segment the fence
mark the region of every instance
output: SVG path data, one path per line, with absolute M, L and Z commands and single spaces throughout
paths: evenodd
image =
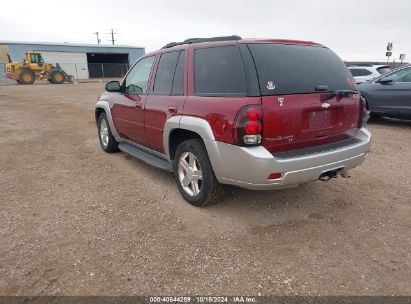
M 67 74 L 72 75 L 78 80 L 90 79 L 97 78 L 120 78 L 124 77 L 127 72 L 129 68 L 129 64 L 107 63 L 59 63 L 62 68 Z
M 127 72 L 129 68 L 129 64 L 123 64 L 103 63 L 88 63 L 89 78 L 119 78 L 124 77 Z

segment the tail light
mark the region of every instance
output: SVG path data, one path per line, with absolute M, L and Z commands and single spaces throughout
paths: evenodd
M 263 124 L 263 111 L 261 105 L 249 105 L 251 106 L 246 106 L 240 109 L 235 119 L 233 127 L 233 140 L 235 144 L 240 145 L 252 146 L 261 144 L 262 140 Z
M 368 118 L 367 111 L 367 104 L 366 100 L 362 95 L 360 98 L 359 107 L 360 105 L 359 117 L 358 128 L 364 127 L 366 125 Z

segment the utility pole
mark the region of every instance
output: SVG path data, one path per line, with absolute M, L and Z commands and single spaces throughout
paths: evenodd
M 111 41 L 114 46 L 115 42 L 116 41 L 117 41 L 114 37 L 114 35 L 118 34 L 114 32 L 114 29 L 111 29 L 111 32 L 108 34 L 111 34 Z
M 101 40 L 99 37 L 99 32 L 95 32 L 92 34 L 95 34 L 97 38 L 97 44 L 100 44 Z

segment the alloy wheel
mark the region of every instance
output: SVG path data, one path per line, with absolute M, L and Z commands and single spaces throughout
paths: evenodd
M 100 138 L 101 142 L 104 147 L 107 147 L 109 140 L 109 136 L 108 127 L 107 123 L 105 119 L 102 119 L 100 123 Z
M 180 183 L 185 192 L 190 196 L 194 196 L 198 195 L 201 190 L 203 177 L 201 168 L 199 162 L 197 158 L 193 153 L 189 152 L 184 152 L 180 157 L 178 165 L 178 175 Z

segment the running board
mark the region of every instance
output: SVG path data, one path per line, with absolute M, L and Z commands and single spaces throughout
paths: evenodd
M 125 142 L 121 142 L 118 146 L 119 149 L 124 152 L 150 165 L 155 167 L 166 171 L 171 172 L 173 171 L 171 165 L 167 160 L 157 156 L 149 152 L 144 150 Z

